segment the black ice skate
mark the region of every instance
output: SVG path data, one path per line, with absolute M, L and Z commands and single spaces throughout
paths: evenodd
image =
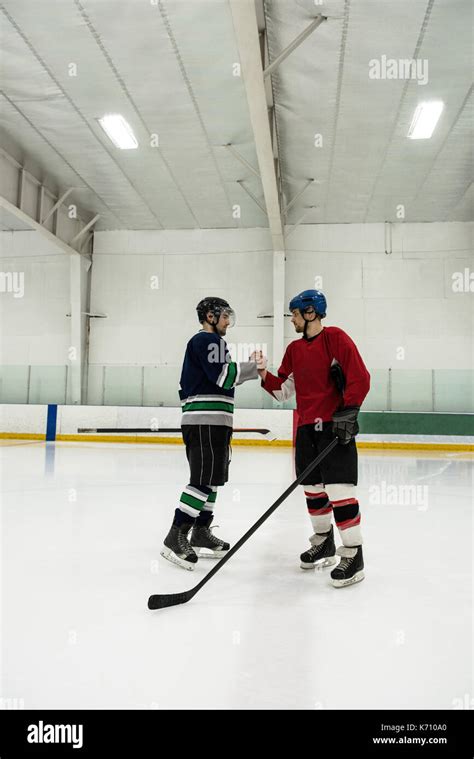
M 203 558 L 221 558 L 226 554 L 230 547 L 228 543 L 217 538 L 212 532 L 210 525 L 213 519 L 213 513 L 205 514 L 205 517 L 201 514 L 194 524 L 193 530 L 192 530 L 190 543 L 197 555 Z M 206 524 L 199 523 L 199 519 L 206 519 Z
M 362 546 L 349 547 L 341 546 L 337 550 L 337 554 L 342 557 L 340 562 L 336 568 L 331 572 L 331 576 L 334 587 L 342 587 L 359 582 L 364 579 L 364 564 L 363 559 Z
M 321 568 L 330 566 L 336 563 L 336 550 L 332 525 L 328 533 L 314 534 L 310 539 L 312 546 L 309 550 L 301 554 L 300 558 L 301 562 L 301 569 L 312 569 L 316 567 Z
M 173 523 L 168 534 L 165 539 L 163 547 L 160 553 L 166 559 L 188 570 L 194 570 L 195 565 L 198 560 L 198 557 L 188 541 L 188 534 L 194 522 L 190 521 L 182 524 L 179 526 Z

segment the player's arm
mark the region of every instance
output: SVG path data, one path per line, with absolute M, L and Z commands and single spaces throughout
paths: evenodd
M 285 401 L 293 396 L 295 392 L 295 385 L 293 375 L 291 355 L 291 346 L 289 345 L 286 350 L 282 363 L 278 371 L 278 376 L 274 375 L 266 369 L 266 360 L 263 365 L 259 372 L 262 382 L 261 383 L 263 388 L 278 401 Z
M 333 430 L 341 443 L 346 444 L 360 431 L 357 419 L 359 410 L 370 388 L 370 375 L 355 344 L 347 334 L 341 331 L 336 342 L 335 351 L 335 357 L 342 370 L 344 381 L 344 406 L 333 414 Z
M 230 355 L 226 349 L 225 343 L 216 335 L 210 334 L 201 338 L 199 345 L 198 356 L 200 364 L 208 379 L 222 389 L 231 389 L 251 379 L 258 379 L 258 373 L 256 361 L 241 362 L 235 362 L 230 359 Z

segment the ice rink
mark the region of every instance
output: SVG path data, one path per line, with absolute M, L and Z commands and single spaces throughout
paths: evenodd
M 214 564 L 202 558 L 193 574 L 165 562 L 158 554 L 188 472 L 183 447 L 174 445 L 89 444 L 4 441 L 0 449 L 2 459 L 3 689 L 5 697 L 22 700 L 24 708 L 112 709 L 378 709 L 449 709 L 471 691 L 472 644 L 472 453 L 454 453 L 361 451 L 359 496 L 364 536 L 365 582 L 339 590 L 329 584 L 329 570 L 302 572 L 298 555 L 309 546 L 310 525 L 302 492 L 298 489 L 199 593 L 185 606 L 151 612 L 146 607 L 148 595 L 190 589 Z M 216 511 L 217 534 L 233 544 L 294 479 L 291 448 L 235 447 L 229 484 L 218 492 Z

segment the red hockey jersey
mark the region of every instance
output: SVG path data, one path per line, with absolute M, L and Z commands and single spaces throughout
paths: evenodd
M 360 407 L 370 388 L 370 375 L 353 341 L 342 329 L 335 327 L 325 327 L 319 334 L 312 338 L 302 338 L 289 343 L 277 376 L 268 372 L 261 386 L 278 401 L 285 401 L 295 393 L 299 420 L 297 425 L 315 424 L 317 420 L 330 421 L 335 411 L 342 405 Z M 341 367 L 345 377 L 345 389 L 343 398 L 330 374 L 331 366 L 337 362 Z

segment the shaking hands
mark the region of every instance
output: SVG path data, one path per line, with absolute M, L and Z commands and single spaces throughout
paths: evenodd
M 254 351 L 250 356 L 250 361 L 254 361 L 256 363 L 258 372 L 261 378 L 264 379 L 266 374 L 267 360 L 262 351 Z

